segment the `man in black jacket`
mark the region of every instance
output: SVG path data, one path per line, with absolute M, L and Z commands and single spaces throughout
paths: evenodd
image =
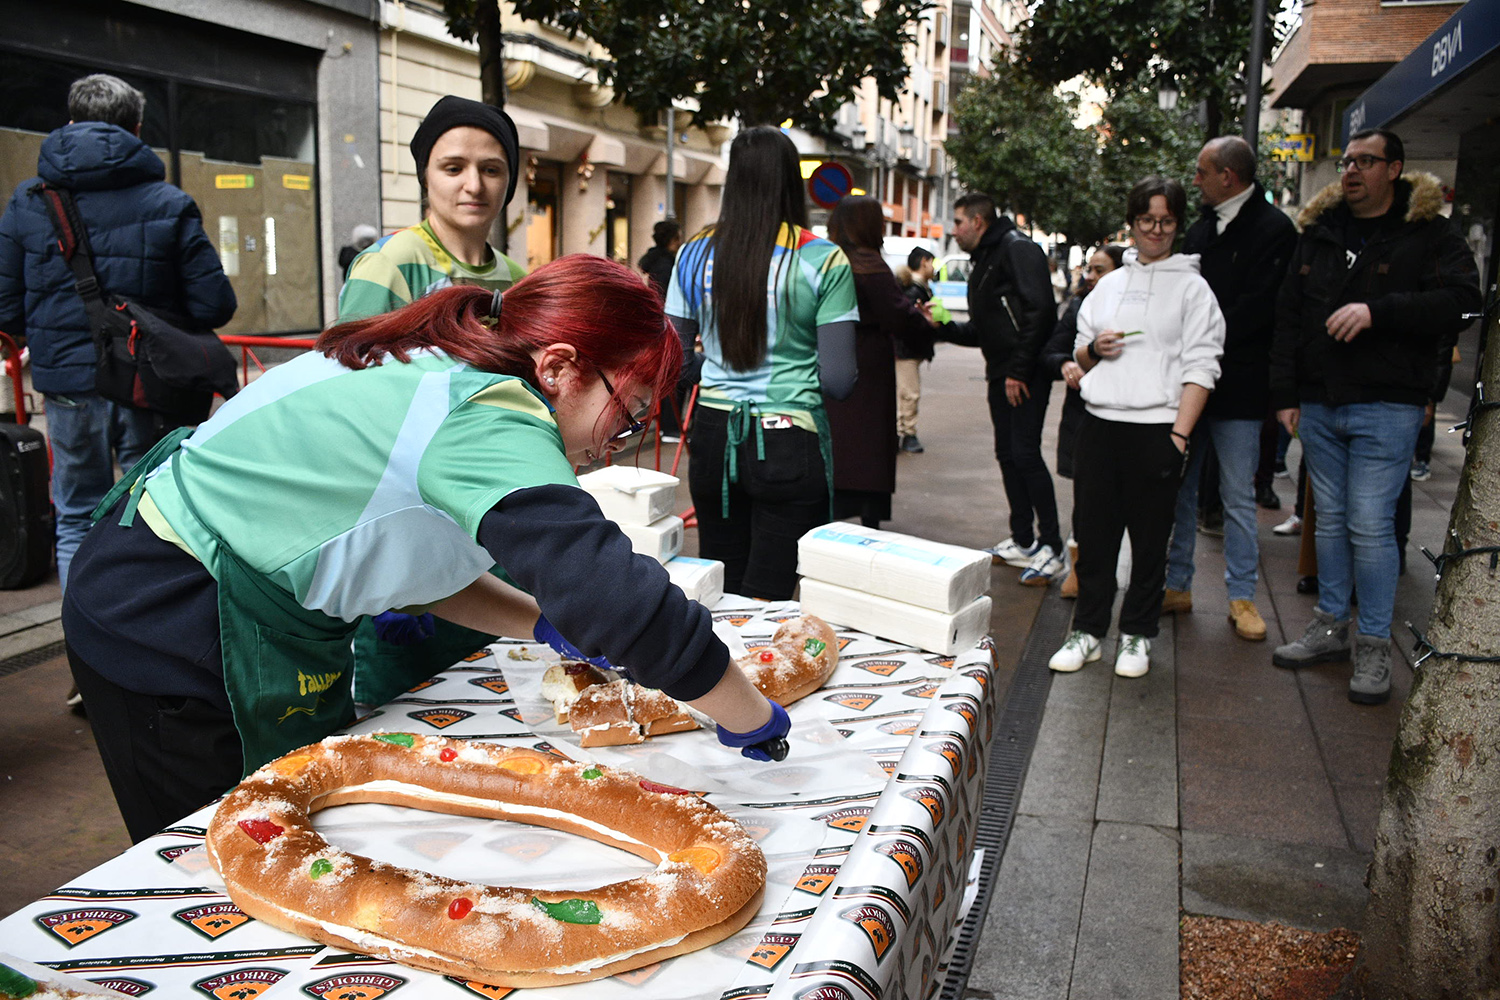
M 997 214 L 992 197 L 974 191 L 955 201 L 954 238 L 973 263 L 968 284 L 969 321 L 941 325 L 937 337 L 957 344 L 980 347 L 985 359 L 989 406 L 994 428 L 995 446 L 1010 509 L 1011 536 L 989 550 L 994 561 L 1024 568 L 1020 583 L 1044 587 L 1065 568 L 1065 558 L 1051 476 L 1042 457 L 1041 434 L 1052 380 L 1037 361 L 1056 319 L 1055 301 L 1045 255 L 1039 246 L 1020 233 L 1011 218 Z
M 1200 272 L 1213 290 L 1226 321 L 1226 335 L 1219 379 L 1196 430 L 1194 448 L 1179 495 L 1169 556 L 1163 612 L 1190 611 L 1196 537 L 1197 495 L 1207 441 L 1218 456 L 1218 484 L 1224 510 L 1224 547 L 1230 620 L 1240 638 L 1263 641 L 1268 630 L 1254 602 L 1258 579 L 1258 529 L 1253 478 L 1258 458 L 1261 428 L 1269 406 L 1269 359 L 1275 319 L 1275 302 L 1297 234 L 1290 219 L 1266 200 L 1264 189 L 1255 179 L 1256 153 L 1242 137 L 1220 137 L 1207 142 L 1198 157 L 1193 183 L 1201 192 L 1202 216 L 1187 231 L 1182 251 L 1200 256 Z
M 1271 367 L 1272 403 L 1288 432 L 1300 434 L 1315 499 L 1319 600 L 1302 638 L 1277 648 L 1272 662 L 1286 669 L 1349 658 L 1351 591 L 1357 590 L 1359 603 L 1349 700 L 1368 705 L 1388 700 L 1390 631 L 1399 561 L 1394 535 L 1394 514 L 1433 385 L 1436 367 L 1481 301 L 1474 258 L 1455 226 L 1440 213 L 1444 200 L 1438 179 L 1426 173 L 1403 177 L 1403 143 L 1393 132 L 1367 129 L 1352 136 L 1340 161 L 1341 179 L 1311 200 L 1298 217 L 1303 230 L 1279 295 Z

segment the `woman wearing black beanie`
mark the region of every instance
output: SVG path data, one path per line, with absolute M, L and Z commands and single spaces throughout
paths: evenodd
M 490 230 L 514 195 L 519 163 L 518 133 L 511 119 L 499 108 L 452 95 L 439 99 L 418 128 L 410 145 L 426 208 L 423 222 L 378 240 L 354 259 L 339 300 L 339 322 L 361 319 L 395 310 L 434 290 L 455 285 L 472 285 L 493 290 L 507 288 L 526 273 L 522 266 L 488 245 Z
M 521 265 L 495 250 L 487 241 L 492 227 L 514 195 L 519 164 L 518 132 L 510 118 L 499 108 L 452 95 L 440 98 L 420 124 L 409 145 L 423 193 L 425 216 L 421 223 L 377 240 L 354 259 L 339 299 L 339 323 L 359 320 L 394 311 L 432 292 L 455 285 L 470 285 L 492 290 L 506 290 L 527 273 Z M 485 645 L 494 637 L 453 624 L 391 610 L 361 623 L 355 637 L 354 698 L 363 703 L 379 705 Z

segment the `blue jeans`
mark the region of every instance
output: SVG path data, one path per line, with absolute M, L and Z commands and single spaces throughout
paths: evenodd
M 1351 590 L 1357 586 L 1359 598 L 1357 633 L 1376 638 L 1389 638 L 1400 560 L 1393 529 L 1396 503 L 1404 485 L 1424 412 L 1422 406 L 1383 402 L 1337 405 L 1302 404 L 1299 429 L 1315 501 L 1319 594 L 1318 609 L 1340 621 L 1349 618 Z
M 151 446 L 158 436 L 152 414 L 115 404 L 92 392 L 69 395 L 45 394 L 45 410 L 53 460 L 51 493 L 56 512 L 56 554 L 60 584 L 65 590 L 71 558 L 91 525 L 91 512 L 115 482 L 114 465 L 117 458 L 122 470 L 128 470 Z
M 1197 498 L 1207 440 L 1211 440 L 1218 457 L 1220 493 L 1224 511 L 1225 579 L 1229 600 L 1254 600 L 1258 579 L 1258 528 L 1253 480 L 1258 462 L 1262 421 L 1245 419 L 1203 419 L 1198 425 L 1186 474 L 1177 499 L 1174 526 L 1168 556 L 1166 587 L 1184 592 L 1191 589 L 1197 533 Z

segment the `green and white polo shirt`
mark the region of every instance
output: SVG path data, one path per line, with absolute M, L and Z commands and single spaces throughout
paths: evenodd
M 752 402 L 760 414 L 783 414 L 808 431 L 817 431 L 810 413 L 822 405 L 817 348 L 817 327 L 827 324 L 858 321 L 859 316 L 851 268 L 842 248 L 803 229 L 782 225 L 767 275 L 767 344 L 764 364 L 752 372 L 737 372 L 724 364 L 712 307 L 714 255 L 706 232 L 685 244 L 679 252 L 665 304 L 667 314 L 696 320 L 705 355 L 701 378 L 700 403 L 718 409 L 732 409 L 737 403 Z
M 475 540 L 482 516 L 512 491 L 547 484 L 578 484 L 548 404 L 521 379 L 476 370 L 437 351 L 423 351 L 404 364 L 394 361 L 355 372 L 314 351 L 271 370 L 223 406 L 186 441 L 174 461 L 198 511 L 241 560 L 292 595 L 301 605 L 347 621 L 395 608 L 429 605 L 453 595 L 492 568 L 495 559 Z M 150 474 L 140 514 L 158 535 L 178 543 L 212 566 L 214 535 L 188 513 L 167 462 Z
M 488 264 L 477 268 L 470 267 L 455 258 L 442 244 L 425 220 L 421 224 L 398 231 L 381 239 L 360 253 L 351 264 L 348 279 L 340 292 L 338 320 L 342 322 L 378 315 L 398 309 L 434 291 L 454 285 L 470 285 L 492 290 L 508 288 L 527 273 L 518 262 L 496 252 Z

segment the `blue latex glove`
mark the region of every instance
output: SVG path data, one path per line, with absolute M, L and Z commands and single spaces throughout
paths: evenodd
M 536 641 L 545 643 L 566 659 L 587 662 L 601 669 L 610 670 L 617 670 L 629 677 L 628 672 L 611 664 L 604 656 L 589 657 L 563 637 L 544 615 L 540 615 L 534 630 L 534 637 Z
M 435 634 L 434 617 L 430 612 L 415 616 L 393 611 L 387 611 L 373 617 L 374 630 L 380 640 L 396 645 L 412 645 L 426 640 Z
M 789 732 L 790 720 L 784 708 L 776 702 L 771 701 L 772 717 L 766 724 L 748 733 L 736 733 L 719 724 L 717 728 L 717 738 L 725 746 L 741 748 L 742 755 L 751 759 L 764 762 L 784 760 L 790 750 L 786 738 Z

